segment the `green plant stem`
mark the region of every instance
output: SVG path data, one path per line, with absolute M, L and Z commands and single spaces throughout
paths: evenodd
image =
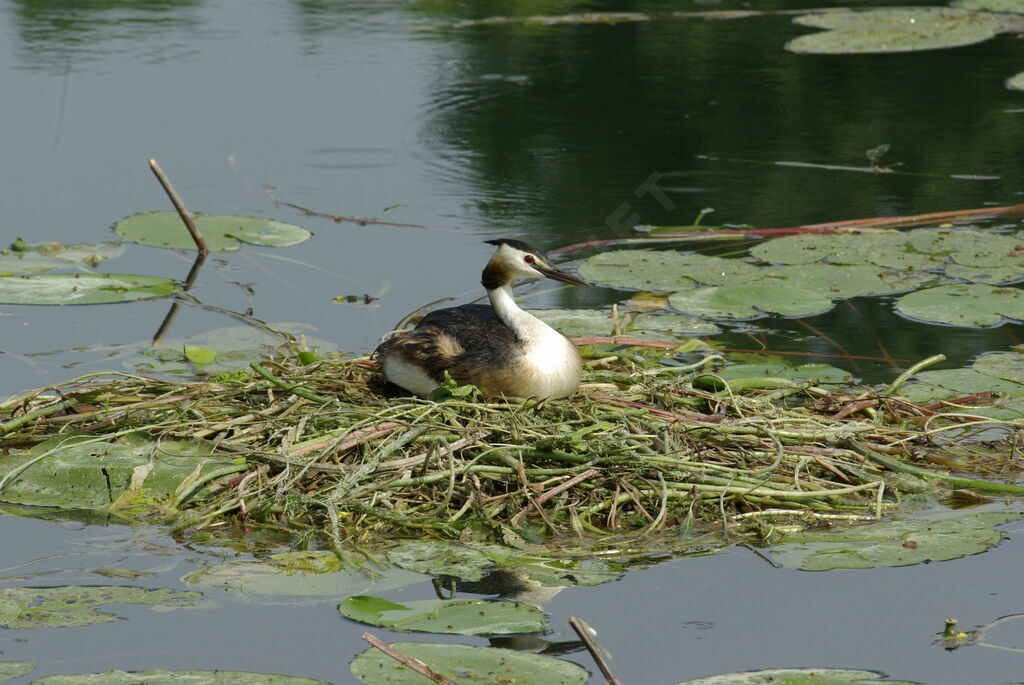
M 1024 493 L 1024 487 L 1020 486 L 967 478 L 956 476 L 942 472 L 929 470 L 909 465 L 894 458 L 874 451 L 859 441 L 851 440 L 850 447 L 870 460 L 893 471 L 913 475 L 928 481 L 938 480 L 955 486 L 990 491 L 1016 493 Z
M 75 406 L 79 404 L 79 400 L 74 398 L 70 398 L 51 405 L 29 412 L 0 425 L 0 435 L 6 434 L 36 419 L 48 416 Z
M 327 404 L 333 400 L 322 396 L 298 385 L 287 382 L 279 378 L 258 363 L 254 362 L 249 365 L 254 371 L 271 382 L 276 386 L 281 388 L 298 396 L 322 404 Z

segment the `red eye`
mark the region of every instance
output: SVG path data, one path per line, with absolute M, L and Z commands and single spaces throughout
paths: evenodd
M 533 264 L 535 262 L 535 258 L 531 255 L 530 256 L 529 254 L 524 256 L 524 261 L 529 264 Z

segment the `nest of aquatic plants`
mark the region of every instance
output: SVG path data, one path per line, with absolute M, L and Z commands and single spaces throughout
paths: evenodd
M 186 458 L 160 446 L 189 444 L 189 465 L 162 496 L 146 490 L 147 465 L 136 466 L 112 495 L 109 510 L 163 515 L 185 530 L 237 522 L 278 528 L 300 536 L 321 537 L 333 547 L 405 537 L 548 539 L 566 534 L 589 535 L 714 526 L 788 515 L 809 520 L 877 515 L 908 493 L 921 492 L 936 475 L 910 463 L 941 451 L 933 439 L 963 425 L 963 415 L 942 417 L 954 404 L 916 405 L 873 391 L 827 390 L 810 381 L 723 382 L 709 366 L 644 368 L 616 359 L 586 370 L 582 392 L 571 398 L 547 402 L 481 400 L 472 388 L 446 383 L 429 399 L 386 396 L 371 361 L 332 358 L 304 365 L 291 358 L 253 364 L 250 368 L 202 381 L 178 382 L 126 374 L 94 375 L 0 402 L 0 500 L 11 501 L 6 491 L 59 455 L 63 441 L 94 445 L 90 457 L 100 469 L 112 445 L 141 436 L 151 443 L 150 462 Z M 976 486 L 978 482 L 940 474 L 953 485 Z

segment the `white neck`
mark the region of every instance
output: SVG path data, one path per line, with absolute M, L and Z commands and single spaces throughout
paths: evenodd
M 516 303 L 513 297 L 511 283 L 497 288 L 487 290 L 487 296 L 499 320 L 507 326 L 521 339 L 525 339 L 540 326 L 547 327 L 540 320 L 520 308 Z

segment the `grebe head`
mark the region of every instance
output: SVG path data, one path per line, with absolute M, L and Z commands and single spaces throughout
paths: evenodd
M 511 239 L 486 240 L 486 243 L 499 246 L 482 273 L 482 285 L 490 290 L 513 283 L 516 279 L 528 279 L 549 278 L 574 285 L 589 286 L 587 281 L 557 268 L 542 251 L 522 241 Z

